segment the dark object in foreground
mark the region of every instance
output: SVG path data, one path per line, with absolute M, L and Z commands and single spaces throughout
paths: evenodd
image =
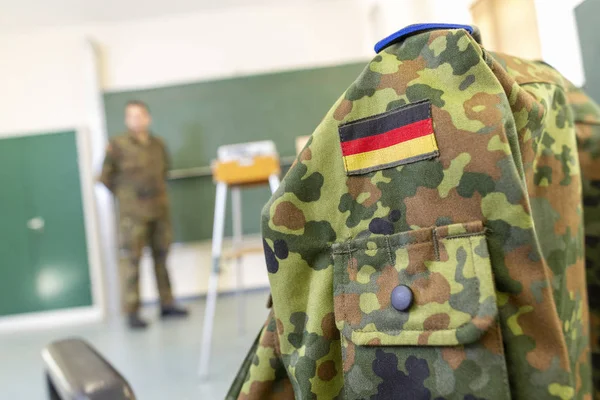
M 109 362 L 104 359 L 92 346 L 80 339 L 73 338 L 57 341 L 50 344 L 42 351 L 42 357 L 44 361 L 50 400 L 135 400 L 135 396 L 128 383 Z
M 168 307 L 163 307 L 161 310 L 161 318 L 184 318 L 188 316 L 188 311 L 187 309 L 176 306 L 166 306 Z
M 145 329 L 148 327 L 148 323 L 146 321 L 139 317 L 138 313 L 137 312 L 128 315 L 128 326 L 132 329 Z

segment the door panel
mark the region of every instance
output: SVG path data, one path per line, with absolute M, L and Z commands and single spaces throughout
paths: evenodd
M 0 315 L 6 315 L 90 305 L 92 301 L 84 220 L 77 156 L 76 137 L 74 132 L 64 132 L 0 140 Z
M 24 137 L 26 160 L 25 172 L 27 185 L 25 189 L 30 205 L 28 219 L 40 218 L 41 229 L 29 229 L 30 252 L 39 309 L 44 310 L 88 305 L 92 304 L 86 239 L 77 154 L 76 137 L 74 132 L 61 133 Z
M 27 215 L 25 199 L 23 161 L 23 142 L 18 139 L 5 139 L 0 142 L 0 298 L 0 315 L 14 314 L 29 311 L 36 308 L 37 302 L 29 253 L 28 233 L 26 224 Z

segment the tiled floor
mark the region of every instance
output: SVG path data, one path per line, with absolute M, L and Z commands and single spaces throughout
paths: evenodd
M 210 378 L 203 382 L 197 375 L 204 308 L 204 299 L 188 303 L 192 314 L 189 319 L 181 321 L 158 321 L 156 308 L 146 308 L 143 314 L 154 322 L 146 332 L 130 332 L 121 320 L 99 324 L 65 328 L 60 330 L 0 335 L 0 400 L 34 400 L 47 398 L 40 352 L 47 343 L 60 338 L 75 336 L 84 337 L 105 356 L 129 382 L 139 400 L 223 399 L 230 384 L 241 362 L 265 319 L 268 311 L 265 306 L 268 295 L 268 291 L 257 291 L 246 294 L 246 334 L 239 334 L 237 323 L 237 305 L 235 297 L 230 295 L 221 296 L 218 300 L 212 353 Z

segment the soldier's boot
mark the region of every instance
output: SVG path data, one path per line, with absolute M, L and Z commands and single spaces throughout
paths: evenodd
M 169 305 L 167 306 L 162 306 L 161 309 L 161 315 L 160 313 L 161 318 L 183 318 L 187 317 L 189 313 L 187 309 L 173 305 Z
M 132 313 L 128 315 L 128 324 L 131 329 L 145 329 L 148 327 L 148 323 L 146 321 L 139 317 L 138 313 L 136 312 L 137 313 Z
M 161 318 L 184 318 L 188 316 L 188 310 L 182 307 L 177 306 L 174 302 L 169 275 L 166 267 L 167 253 L 168 246 L 163 244 L 160 246 L 156 246 L 153 250 L 153 255 L 156 279 L 158 288 L 161 305 L 161 310 L 160 314 Z

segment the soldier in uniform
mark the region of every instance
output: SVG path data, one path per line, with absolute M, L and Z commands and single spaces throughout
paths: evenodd
M 173 299 L 170 281 L 166 265 L 167 257 L 172 235 L 166 184 L 169 161 L 165 145 L 161 139 L 149 133 L 151 119 L 148 107 L 143 102 L 133 101 L 128 103 L 125 109 L 125 122 L 128 129 L 127 133 L 111 139 L 107 149 L 100 180 L 114 195 L 118 201 L 121 257 L 121 264 L 126 269 L 125 300 L 128 322 L 131 328 L 144 328 L 148 325 L 138 314 L 140 306 L 139 283 L 139 265 L 143 250 L 147 244 L 151 248 L 161 307 L 161 317 L 182 317 L 187 315 L 187 311 L 176 306 Z
M 264 209 L 262 229 L 272 297 L 271 312 L 229 392 L 227 399 L 518 399 L 593 399 L 600 388 L 591 359 L 598 360 L 600 255 L 600 108 L 550 66 L 484 50 L 474 27 L 428 24 L 408 27 L 376 44 L 377 55 L 330 110 Z M 586 285 L 586 256 L 590 301 Z

